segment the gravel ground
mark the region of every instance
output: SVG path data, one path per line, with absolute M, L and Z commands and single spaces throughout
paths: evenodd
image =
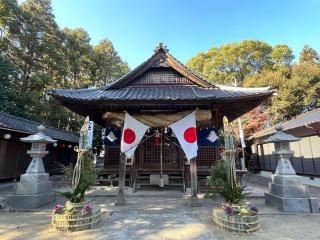
M 50 211 L 56 203 L 64 204 L 66 198 L 58 196 L 54 203 L 31 212 L 16 212 L 0 211 L 0 240 L 11 239 L 75 239 L 79 240 L 88 239 L 129 240 L 177 239 L 186 240 L 192 239 L 199 240 L 222 240 L 245 239 L 302 240 L 313 240 L 320 239 L 320 214 L 286 214 L 269 207 L 264 204 L 263 192 L 267 190 L 265 180 L 251 178 L 249 186 L 252 195 L 246 201 L 257 206 L 261 214 L 261 229 L 257 232 L 250 235 L 230 233 L 221 229 L 212 223 L 212 209 L 219 206 L 220 200 L 201 199 L 202 207 L 196 208 L 188 208 L 188 196 L 178 191 L 141 191 L 127 194 L 128 205 L 123 207 L 114 207 L 116 189 L 104 189 L 95 188 L 91 190 L 87 197 L 95 204 L 100 206 L 104 212 L 102 219 L 98 227 L 92 230 L 70 233 L 53 231 L 50 224 Z M 11 191 L 7 189 L 0 191 L 0 197 L 5 198 Z
M 251 235 L 236 234 L 224 231 L 212 223 L 211 218 L 211 214 L 213 207 L 218 207 L 218 201 L 214 202 L 209 199 L 201 199 L 202 207 L 198 208 L 189 208 L 187 205 L 188 200 L 186 196 L 176 197 L 164 196 L 154 197 L 145 195 L 146 196 L 135 197 L 131 196 L 127 198 L 128 202 L 128 206 L 124 207 L 116 207 L 112 205 L 115 199 L 114 197 L 102 197 L 102 196 L 91 198 L 92 202 L 101 206 L 103 211 L 106 211 L 99 226 L 94 230 L 70 233 L 63 233 L 52 230 L 50 224 L 50 212 L 49 208 L 43 208 L 35 212 L 8 212 L 4 211 L 0 213 L 0 239 L 75 239 L 80 240 L 84 239 L 135 240 L 141 239 L 145 240 L 162 239 L 179 239 L 183 240 L 194 239 L 200 240 L 213 239 L 280 239 L 284 240 L 295 239 L 304 239 L 313 240 L 320 239 L 320 214 L 287 215 L 264 205 L 264 200 L 260 198 L 253 198 L 249 201 L 255 204 L 261 211 L 261 229 L 257 232 Z M 63 198 L 58 198 L 57 202 L 63 201 Z

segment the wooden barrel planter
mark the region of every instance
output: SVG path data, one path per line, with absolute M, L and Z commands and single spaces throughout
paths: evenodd
M 72 231 L 70 232 L 77 231 L 86 230 L 94 228 L 100 222 L 102 211 L 101 213 L 101 208 L 93 206 L 91 212 L 87 214 L 83 214 L 82 210 L 85 205 L 90 204 L 89 200 L 81 203 L 72 203 L 68 201 L 65 208 L 66 210 L 62 213 L 52 212 L 52 226 L 54 230 L 61 231 Z
M 246 215 L 236 214 L 228 214 L 224 211 L 223 207 L 222 209 L 214 209 L 213 212 L 213 222 L 218 225 L 222 228 L 231 232 L 244 233 L 251 233 L 258 230 L 260 227 L 260 219 L 259 214 L 255 214 L 251 215 L 251 214 Z

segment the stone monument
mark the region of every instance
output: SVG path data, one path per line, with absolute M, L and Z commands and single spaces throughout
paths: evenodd
M 48 136 L 44 134 L 45 127 L 41 125 L 37 128 L 39 132 L 33 135 L 19 139 L 23 142 L 31 143 L 31 149 L 26 152 L 33 158 L 25 173 L 20 176 L 20 182 L 16 184 L 15 193 L 7 197 L 6 203 L 9 207 L 17 209 L 33 209 L 49 203 L 53 201 L 55 196 L 52 190 L 52 184 L 49 180 L 49 174 L 45 172 L 43 163 L 42 158 L 49 153 L 46 149 L 46 145 L 50 143 L 54 143 L 57 141 L 52 139 Z
M 299 213 L 319 212 L 318 200 L 310 197 L 309 191 L 307 186 L 303 185 L 302 177 L 296 175 L 295 171 L 291 164 L 290 159 L 294 152 L 290 150 L 289 143 L 296 141 L 300 139 L 283 132 L 283 125 L 276 125 L 275 129 L 278 131 L 263 142 L 268 143 L 275 143 L 275 150 L 273 153 L 278 161 L 276 171 L 272 178 L 272 182 L 269 183 L 269 193 L 265 193 L 265 203 L 274 206 L 279 210 L 286 212 Z

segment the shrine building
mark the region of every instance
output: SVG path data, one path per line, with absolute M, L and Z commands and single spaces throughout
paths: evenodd
M 145 135 L 135 152 L 134 159 L 126 160 L 125 175 L 125 184 L 134 188 L 157 185 L 160 173 L 163 177 L 165 186 L 181 188 L 184 192 L 190 185 L 190 165 L 171 130 L 167 126 L 196 110 L 198 153 L 194 162 L 199 185 L 203 184 L 209 172 L 209 168 L 219 160 L 219 144 L 218 132 L 223 124 L 222 120 L 225 115 L 231 122 L 256 107 L 264 101 L 271 97 L 274 91 L 269 88 L 247 88 L 220 86 L 208 81 L 195 73 L 172 56 L 166 46 L 159 44 L 151 57 L 137 67 L 109 85 L 97 88 L 58 90 L 51 91 L 50 95 L 54 97 L 59 104 L 82 116 L 89 116 L 91 120 L 106 128 L 105 139 L 105 154 L 104 169 L 100 174 L 105 176 L 108 182 L 117 181 L 121 167 L 120 147 L 121 129 L 123 125 L 124 113 L 128 112 L 134 118 L 151 127 Z M 161 135 L 160 142 L 157 138 L 157 133 Z

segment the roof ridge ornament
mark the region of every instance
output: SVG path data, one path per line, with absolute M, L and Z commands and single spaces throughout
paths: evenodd
M 169 52 L 169 50 L 165 44 L 161 42 L 155 47 L 154 52 L 156 52 L 162 50 L 165 52 Z

